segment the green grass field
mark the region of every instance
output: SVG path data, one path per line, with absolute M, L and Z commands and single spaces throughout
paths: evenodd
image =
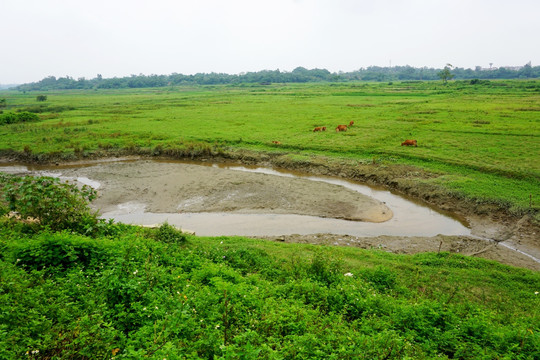
M 155 89 L 46 92 L 47 102 L 36 102 L 37 93 L 0 92 L 0 98 L 6 98 L 7 108 L 3 111 L 40 111 L 41 122 L 0 126 L 0 151 L 7 153 L 11 151 L 31 153 L 35 155 L 49 153 L 69 155 L 80 155 L 102 149 L 180 149 L 192 143 L 204 143 L 224 149 L 233 148 L 341 158 L 367 163 L 373 160 L 386 165 L 405 164 L 419 167 L 438 176 L 419 180 L 441 187 L 452 193 L 479 201 L 493 202 L 518 214 L 531 210 L 538 212 L 540 205 L 540 81 L 495 81 L 473 85 L 464 80 L 444 86 L 439 82 L 295 84 L 226 86 L 176 87 Z M 334 127 L 354 121 L 354 126 L 346 132 L 336 133 Z M 401 147 L 401 142 L 406 139 L 417 139 L 418 147 Z M 311 131 L 315 126 L 326 126 L 328 131 L 322 133 Z M 277 146 L 271 141 L 279 141 L 282 145 Z

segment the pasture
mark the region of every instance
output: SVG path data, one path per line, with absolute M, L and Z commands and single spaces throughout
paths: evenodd
M 481 202 L 494 203 L 516 214 L 540 210 L 540 81 L 499 81 L 483 82 L 455 81 L 445 86 L 438 82 L 289 84 L 181 87 L 168 87 L 159 89 L 68 91 L 46 92 L 47 102 L 36 102 L 36 96 L 43 93 L 2 91 L 0 97 L 6 99 L 7 108 L 3 111 L 27 111 L 39 113 L 41 121 L 0 126 L 0 153 L 6 155 L 14 152 L 38 159 L 42 154 L 52 154 L 66 158 L 83 157 L 100 150 L 106 151 L 148 149 L 153 154 L 168 153 L 196 144 L 225 152 L 236 149 L 287 154 L 305 159 L 320 157 L 388 167 L 399 164 L 411 165 L 428 172 L 430 176 L 418 176 L 414 181 L 445 189 L 449 195 Z M 418 147 L 400 145 L 405 139 L 417 139 Z M 335 132 L 336 125 L 354 123 L 347 131 Z M 312 131 L 316 127 L 327 126 L 327 131 Z

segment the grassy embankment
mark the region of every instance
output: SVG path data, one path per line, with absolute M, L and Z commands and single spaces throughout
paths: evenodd
M 6 224 L 5 219 L 0 229 L 0 358 L 13 359 L 136 359 L 196 359 L 481 359 L 536 359 L 540 357 L 540 273 L 506 266 L 487 260 L 446 253 L 433 253 L 410 256 L 391 254 L 377 250 L 278 243 L 235 237 L 209 238 L 184 236 L 167 227 L 155 230 L 109 224 L 102 237 L 92 238 L 68 233 L 44 231 L 34 233 L 22 225 Z
M 222 153 L 243 149 L 284 155 L 292 161 L 312 161 L 316 155 L 332 160 L 387 167 L 398 164 L 411 165 L 423 170 L 419 175 L 412 170 L 408 172 L 409 183 L 423 184 L 441 189 L 451 196 L 493 203 L 518 215 L 530 211 L 537 213 L 540 208 L 540 125 L 540 81 L 499 81 L 475 85 L 465 82 L 457 82 L 444 86 L 437 82 L 382 84 L 377 83 L 230 86 L 104 91 L 71 91 L 49 92 L 47 102 L 36 102 L 36 93 L 1 92 L 0 97 L 6 98 L 8 107 L 5 111 L 20 110 L 40 111 L 41 122 L 0 126 L 0 153 L 7 154 L 15 151 L 34 159 L 44 159 L 46 154 L 67 158 L 80 157 L 99 151 L 115 152 L 121 149 L 136 153 L 171 155 Z M 355 121 L 354 127 L 343 133 L 334 133 L 335 126 Z M 408 138 L 418 139 L 418 148 L 401 147 L 399 143 Z M 315 133 L 311 131 L 316 126 L 327 126 L 327 133 Z

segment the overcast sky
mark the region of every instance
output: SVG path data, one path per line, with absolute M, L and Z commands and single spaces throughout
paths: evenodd
M 0 0 L 0 84 L 33 82 L 49 76 L 93 79 L 98 73 L 105 77 L 177 73 L 186 74 L 217 72 L 233 74 L 252 71 L 271 70 L 291 71 L 298 66 L 327 69 L 333 72 L 355 70 L 373 65 L 384 66 L 408 65 L 441 68 L 448 63 L 460 67 L 523 65 L 531 61 L 533 66 L 540 65 L 540 0 L 241 0 Z

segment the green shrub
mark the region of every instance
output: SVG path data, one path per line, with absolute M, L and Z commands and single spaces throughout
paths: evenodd
M 158 229 L 155 235 L 155 239 L 162 242 L 167 243 L 175 243 L 180 244 L 186 242 L 186 236 L 181 231 L 165 222 Z
M 312 279 L 330 285 L 336 282 L 338 282 L 343 278 L 343 274 L 342 263 L 341 259 L 335 259 L 331 257 L 328 253 L 323 251 L 318 248 L 314 255 L 308 268 L 308 273 Z
M 376 289 L 383 292 L 394 288 L 396 284 L 396 274 L 387 268 L 379 266 L 373 269 L 364 270 L 362 275 L 364 279 L 371 283 Z
M 14 113 L 10 112 L 6 113 L 0 115 L 0 125 L 7 124 L 12 124 L 21 122 L 25 122 L 38 121 L 39 117 L 35 114 L 30 112 L 24 111 L 25 112 Z
M 361 262 L 354 266 L 342 249 L 318 248 L 312 258 L 305 253 L 306 261 L 294 260 L 294 267 L 303 269 L 288 276 L 261 276 L 262 268 L 279 268 L 268 272 L 286 271 L 286 263 L 275 259 L 298 249 L 313 252 L 313 247 L 273 243 L 243 238 L 194 238 L 184 246 L 173 246 L 155 239 L 156 229 L 144 229 L 123 225 L 114 238 L 93 239 L 64 232 L 26 235 L 0 225 L 0 359 L 144 359 L 277 359 L 537 359 L 540 353 L 537 309 L 539 281 L 537 273 L 505 267 L 502 273 L 491 266 L 475 274 L 468 274 L 472 266 L 465 269 L 441 265 L 418 265 L 414 258 L 355 249 L 347 251 Z M 458 296 L 450 303 L 440 294 L 458 282 L 477 286 L 496 297 L 479 298 L 480 292 L 466 291 L 471 297 Z M 388 288 L 397 288 L 397 271 L 401 282 L 429 281 L 428 288 L 418 291 L 385 293 Z M 355 276 L 343 276 L 341 261 Z M 451 276 L 442 276 L 441 271 L 450 272 Z M 385 291 L 378 291 L 373 284 L 377 284 Z M 484 260 L 463 259 L 472 263 Z M 389 268 L 390 259 L 397 270 Z
M 0 204 L 25 220 L 35 221 L 35 224 L 41 227 L 47 227 L 55 231 L 67 229 L 86 234 L 91 234 L 106 226 L 104 220 L 98 219 L 97 213 L 92 211 L 88 205 L 96 196 L 96 191 L 90 187 L 86 185 L 79 189 L 75 184 L 63 183 L 58 179 L 50 177 L 34 177 L 30 176 L 20 177 L 0 174 Z
M 30 112 L 35 114 L 40 113 L 44 113 L 42 112 L 46 111 L 47 106 L 43 104 L 38 104 L 40 105 L 25 106 L 27 107 L 21 108 L 19 112 L 25 111 Z
M 266 252 L 260 249 L 238 249 L 231 251 L 227 251 L 223 260 L 231 267 L 239 271 L 243 274 L 254 273 L 264 273 L 272 276 L 272 261 Z
M 0 115 L 0 125 L 7 124 L 17 123 L 17 118 L 16 114 L 9 112 Z
M 17 122 L 25 122 L 38 121 L 39 119 L 39 117 L 37 115 L 30 112 L 19 112 L 21 113 L 17 113 Z
M 6 215 L 10 212 L 8 204 L 0 197 L 0 217 L 2 217 Z M 2 184 L 3 176 L 2 178 L 2 173 L 0 173 L 0 192 L 1 190 L 3 185 Z
M 259 273 L 265 276 L 275 277 L 279 272 L 273 265 L 272 260 L 264 250 L 258 249 L 242 249 L 230 248 L 226 245 L 219 244 L 221 245 L 204 254 L 205 257 L 217 264 L 224 264 L 238 271 L 243 275 Z
M 18 266 L 22 266 L 27 270 L 36 270 L 40 271 L 46 269 L 48 273 L 61 272 L 78 266 L 86 268 L 106 262 L 109 256 L 108 250 L 100 243 L 95 240 L 79 236 L 73 236 L 71 233 L 43 233 L 39 235 L 39 238 L 21 245 L 13 252 Z

